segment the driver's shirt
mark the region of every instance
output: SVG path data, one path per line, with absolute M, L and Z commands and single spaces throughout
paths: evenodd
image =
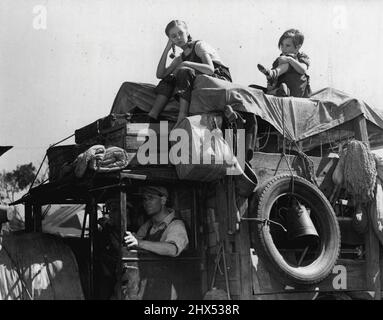
M 145 239 L 151 241 L 158 241 L 171 243 L 175 245 L 177 249 L 177 252 L 175 256 L 177 256 L 187 247 L 189 242 L 185 225 L 183 221 L 175 217 L 175 212 L 173 209 L 169 209 L 169 214 L 158 224 L 153 224 L 152 220 L 150 219 L 141 226 L 137 232 L 136 237 L 140 239 Z

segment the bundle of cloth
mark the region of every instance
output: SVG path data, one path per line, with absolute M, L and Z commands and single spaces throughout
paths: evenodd
M 126 167 L 129 163 L 132 157 L 129 156 L 129 155 L 124 149 L 114 146 L 106 148 L 102 145 L 94 145 L 79 155 L 75 161 L 75 165 L 74 172 L 76 177 L 79 178 L 83 177 L 87 169 L 93 170 L 93 171 L 106 173 L 120 170 Z
M 382 157 L 372 153 L 368 145 L 364 142 L 353 140 L 346 144 L 345 149 L 340 153 L 340 157 L 336 167 L 333 173 L 332 178 L 335 187 L 333 193 L 330 198 L 335 200 L 339 194 L 340 188 L 344 187 L 348 193 L 352 195 L 355 208 L 353 216 L 353 226 L 356 231 L 362 234 L 367 232 L 370 218 L 373 230 L 383 245 L 383 188 L 382 184 L 383 178 L 383 159 Z

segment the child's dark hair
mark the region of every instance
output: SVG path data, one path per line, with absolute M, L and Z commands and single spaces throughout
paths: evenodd
M 295 47 L 299 46 L 297 45 L 302 45 L 304 41 L 304 36 L 299 30 L 295 29 L 290 29 L 286 31 L 285 31 L 280 38 L 278 44 L 278 48 L 280 48 L 282 44 L 283 40 L 290 38 L 291 38 Z

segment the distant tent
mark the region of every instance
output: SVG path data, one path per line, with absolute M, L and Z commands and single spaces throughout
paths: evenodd
M 52 205 L 45 207 L 43 211 L 47 212 L 43 220 L 42 225 L 43 232 L 62 236 L 63 237 L 80 237 L 82 232 L 82 227 L 84 219 L 85 211 L 85 204 L 80 204 L 76 205 Z M 88 217 L 85 226 L 85 235 L 89 234 L 88 233 L 88 227 L 89 221 Z M 97 215 L 101 215 L 101 211 L 99 210 Z

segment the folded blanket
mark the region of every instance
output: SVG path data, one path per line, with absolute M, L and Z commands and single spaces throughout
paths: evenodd
M 94 145 L 84 152 L 79 155 L 75 161 L 75 168 L 74 172 L 76 177 L 80 178 L 84 175 L 87 168 L 89 164 L 92 159 L 97 160 L 102 160 L 105 154 L 105 147 L 102 145 Z
M 129 163 L 132 157 L 129 157 L 128 153 L 124 149 L 117 147 L 112 146 L 106 149 L 102 159 L 98 158 L 96 154 L 91 160 L 88 167 L 98 172 L 111 172 L 120 170 L 126 167 Z

